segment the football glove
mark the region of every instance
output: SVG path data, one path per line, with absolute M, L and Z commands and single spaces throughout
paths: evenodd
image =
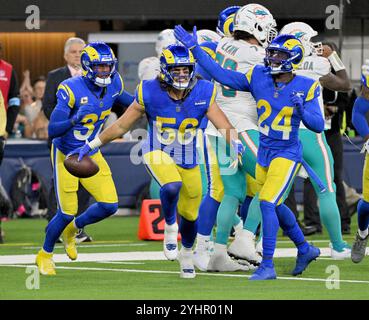
M 192 35 L 187 32 L 181 25 L 176 25 L 174 29 L 174 34 L 177 40 L 179 40 L 183 45 L 189 49 L 191 49 L 198 45 L 197 38 L 197 29 L 195 25 L 193 28 L 193 33 Z
M 291 95 L 291 100 L 296 109 L 299 116 L 302 117 L 304 113 L 304 101 L 302 97 L 302 96 L 295 92 L 294 91 Z
M 78 157 L 78 161 L 81 161 L 84 156 L 90 154 L 88 153 L 92 150 L 88 143 L 87 142 L 84 146 L 80 147 L 77 148 L 70 152 L 67 156 L 68 157 L 72 155 L 76 154 L 80 155 Z

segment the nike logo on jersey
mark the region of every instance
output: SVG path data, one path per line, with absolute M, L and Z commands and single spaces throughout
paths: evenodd
M 61 91 L 61 95 L 64 100 L 68 99 L 66 98 L 68 97 L 64 96 L 64 95 Z
M 206 103 L 206 101 L 199 101 L 194 103 L 196 104 L 194 105 L 205 105 Z
M 119 92 L 116 92 L 113 96 L 112 94 L 112 98 L 113 98 L 118 95 L 119 95 Z

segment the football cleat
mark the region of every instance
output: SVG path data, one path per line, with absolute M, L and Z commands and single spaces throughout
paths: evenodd
M 211 256 L 207 267 L 207 271 L 212 272 L 229 272 L 242 271 L 246 271 L 250 270 L 250 267 L 246 265 L 242 265 L 232 259 L 227 253 L 222 251 L 223 252 L 216 252 Z
M 177 242 L 178 232 L 178 225 L 179 224 L 175 223 L 171 225 L 167 225 L 165 222 L 164 235 L 164 239 L 163 244 L 164 254 L 168 260 L 173 261 L 177 259 L 178 255 L 178 246 Z
M 186 279 L 194 278 L 196 277 L 195 266 L 194 268 L 193 258 L 193 254 L 192 250 L 190 251 L 186 251 L 182 248 L 179 253 L 178 256 L 178 260 L 180 264 L 180 277 L 183 278 L 188 278 Z
M 260 264 L 260 265 L 257 269 L 252 275 L 249 280 L 253 281 L 256 280 L 272 280 L 277 278 L 276 273 L 274 267 L 268 267 L 263 264 Z
M 369 237 L 369 233 L 365 238 L 361 238 L 358 232 L 356 235 L 356 237 L 352 247 L 351 254 L 351 259 L 354 263 L 358 263 L 362 261 L 362 260 L 365 256 L 366 252 L 366 249 Z
M 78 230 L 75 226 L 74 221 L 74 220 L 67 225 L 62 234 L 63 242 L 65 250 L 66 253 L 71 260 L 75 260 L 77 259 L 76 238 L 76 237 Z
M 309 244 L 309 248 L 307 253 L 305 254 L 298 254 L 296 261 L 296 265 L 292 273 L 293 276 L 296 276 L 302 273 L 307 267 L 310 263 L 311 261 L 316 260 L 317 256 L 318 258 L 320 254 L 320 249 L 313 246 L 314 245 Z
M 39 272 L 43 275 L 56 275 L 55 266 L 55 264 L 52 258 L 53 254 L 52 253 L 48 253 L 41 249 L 38 253 L 36 257 L 36 265 L 38 266 Z
M 207 271 L 207 267 L 210 260 L 210 254 L 208 250 L 196 250 L 193 255 L 193 261 L 196 268 L 202 271 Z
M 245 230 L 241 230 L 236 232 L 235 240 L 231 244 L 228 249 L 228 254 L 232 257 L 238 259 L 245 260 L 254 265 L 259 265 L 262 259 L 260 255 L 256 252 L 255 243 L 254 241 L 255 237 L 250 231 Z
M 334 250 L 332 245 L 330 242 L 331 254 L 331 258 L 334 260 L 342 260 L 351 258 L 351 249 L 346 243 L 345 246 L 341 251 L 336 251 L 335 248 Z

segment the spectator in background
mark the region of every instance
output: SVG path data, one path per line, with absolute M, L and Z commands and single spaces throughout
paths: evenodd
M 3 47 L 0 42 L 0 165 L 2 160 L 4 152 L 5 141 L 12 132 L 13 127 L 20 107 L 19 90 L 16 73 L 12 65 L 4 60 L 3 59 Z M 0 220 L 0 243 L 4 242 L 3 241 L 3 235 Z
M 49 72 L 47 78 L 44 96 L 42 102 L 42 109 L 47 119 L 50 120 L 50 116 L 56 105 L 57 101 L 56 96 L 57 88 L 61 82 L 71 77 L 82 75 L 80 56 L 85 44 L 84 40 L 80 38 L 72 37 L 65 42 L 64 51 L 64 58 L 66 62 L 66 66 L 64 66 Z M 85 190 L 81 184 L 79 184 L 78 194 L 77 192 L 78 200 L 78 211 L 77 216 L 83 212 L 89 207 L 90 194 Z M 54 185 L 52 184 L 50 191 L 47 218 L 50 222 L 57 210 L 57 204 L 56 202 Z M 92 239 L 83 230 L 76 236 L 76 242 L 91 241 Z M 51 146 L 51 142 L 49 138 L 49 146 Z
M 3 47 L 0 42 L 0 89 L 4 102 L 4 107 L 6 111 L 6 119 L 1 117 L 0 122 L 6 122 L 6 131 L 0 138 L 2 141 L 8 137 L 12 133 L 15 121 L 19 111 L 20 105 L 19 90 L 16 72 L 11 64 L 3 60 Z

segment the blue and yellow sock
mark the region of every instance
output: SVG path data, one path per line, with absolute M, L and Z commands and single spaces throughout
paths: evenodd
M 198 226 L 198 233 L 205 236 L 210 236 L 211 232 L 216 220 L 218 209 L 220 205 L 220 202 L 219 202 L 214 199 L 208 194 L 207 194 L 202 201 L 199 209 Z
M 305 239 L 305 238 L 301 229 L 298 225 L 296 218 L 293 213 L 286 205 L 282 204 L 282 205 L 276 207 L 276 210 L 281 228 L 284 230 L 287 235 L 294 243 L 298 250 L 298 254 L 304 254 L 308 252 L 309 246 Z
M 77 217 L 75 221 L 75 224 L 78 229 L 81 229 L 88 225 L 99 222 L 100 221 L 115 213 L 118 209 L 118 203 L 111 203 L 97 202 L 88 207 L 87 210 Z
M 279 227 L 278 217 L 277 217 L 275 205 L 272 203 L 265 201 L 260 201 L 260 206 L 262 214 L 263 224 L 263 255 L 262 264 L 268 267 L 274 267 L 273 261 L 274 251 L 275 251 L 277 235 Z
M 160 198 L 162 207 L 164 214 L 165 220 L 168 225 L 173 225 L 176 221 L 176 209 L 179 195 L 181 187 L 182 187 L 182 182 L 171 182 L 173 183 L 168 183 L 161 187 L 160 192 Z
M 55 244 L 57 240 L 58 239 L 65 228 L 72 220 L 73 222 L 74 216 L 72 215 L 66 214 L 62 212 L 58 209 L 57 213 L 49 223 L 47 226 L 46 231 L 46 235 L 43 247 L 44 251 L 51 253 L 53 252 Z
M 188 248 L 192 248 L 196 238 L 197 230 L 197 220 L 193 221 L 188 220 L 181 216 L 179 226 L 179 230 L 181 234 L 183 247 Z
M 368 229 L 369 223 L 369 203 L 361 199 L 358 204 L 357 208 L 358 218 L 358 224 L 359 230 L 364 231 Z

